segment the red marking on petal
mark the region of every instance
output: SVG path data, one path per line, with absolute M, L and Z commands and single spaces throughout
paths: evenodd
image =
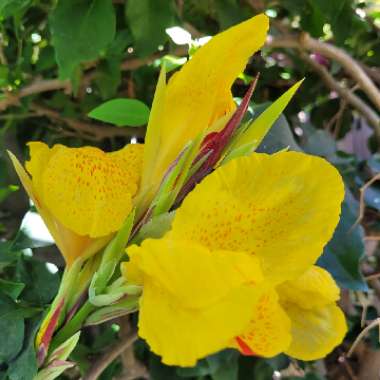
M 242 338 L 238 337 L 235 337 L 236 341 L 240 349 L 240 351 L 243 355 L 248 356 L 256 356 L 256 355 L 251 349 L 244 341 Z

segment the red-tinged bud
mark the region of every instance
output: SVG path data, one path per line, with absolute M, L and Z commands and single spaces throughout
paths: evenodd
M 240 124 L 248 108 L 250 100 L 257 84 L 259 73 L 251 84 L 242 101 L 230 119 L 222 130 L 218 132 L 213 132 L 207 135 L 204 139 L 201 146 L 201 151 L 195 159 L 193 165 L 203 158 L 207 157 L 205 161 L 198 170 L 188 181 L 184 186 L 177 197 L 176 204 L 180 203 L 187 193 L 189 193 L 195 185 L 201 181 L 205 176 L 211 172 L 220 159 L 223 152 L 230 140 L 233 134 Z
M 62 299 L 52 314 L 51 317 L 47 323 L 46 327 L 41 325 L 41 329 L 45 329 L 40 339 L 37 349 L 37 354 L 38 366 L 40 367 L 43 363 L 46 357 L 51 340 L 57 326 L 64 303 L 64 299 Z

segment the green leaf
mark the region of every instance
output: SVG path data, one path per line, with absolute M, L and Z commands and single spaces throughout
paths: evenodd
M 332 239 L 325 248 L 323 254 L 318 261 L 318 265 L 323 267 L 330 272 L 341 287 L 356 290 L 360 290 L 364 291 L 368 290 L 367 285 L 360 272 L 360 266 L 359 264 L 365 253 L 364 240 L 364 233 L 363 228 L 359 225 L 353 228 L 356 218 L 357 213 L 353 209 L 352 202 L 346 199 L 342 206 L 342 211 L 340 221 Z
M 128 126 L 136 127 L 146 124 L 149 118 L 149 108 L 142 102 L 136 99 L 119 98 L 108 101 L 102 104 L 91 111 L 88 116 L 95 119 L 113 124 L 119 127 Z
M 10 298 L 0 293 L 0 341 L 3 342 L 0 346 L 0 363 L 9 361 L 14 358 L 22 348 L 24 336 L 24 319 L 19 313 L 17 304 Z
M 116 94 L 118 88 L 121 82 L 121 66 L 120 68 L 121 60 L 115 58 L 101 62 L 97 68 L 97 74 L 95 80 L 95 82 L 99 88 L 102 99 L 108 99 L 112 97 Z
M 18 259 L 19 253 L 20 252 L 16 252 L 12 251 L 12 247 L 13 243 L 12 241 L 0 241 L 0 270 Z
M 22 259 L 19 259 L 16 268 L 16 273 L 15 280 L 24 283 L 26 286 L 22 293 L 23 300 L 39 305 L 45 305 L 49 303 L 57 293 L 60 280 L 58 272 L 56 273 L 52 273 L 46 263 L 41 262 L 31 259 L 26 258 Z
M 25 286 L 25 284 L 18 282 L 10 281 L 2 279 L 0 279 L 0 291 L 7 295 L 13 299 L 16 300 L 19 296 Z
M 173 25 L 174 19 L 174 9 L 172 0 L 128 0 L 126 4 L 126 17 L 134 38 L 136 51 L 139 56 L 146 56 L 156 51 L 159 45 L 165 43 L 168 37 L 164 30 Z
M 55 48 L 57 62 L 59 66 L 61 79 L 71 78 L 75 70 L 81 62 L 97 59 L 112 41 L 115 35 L 115 29 L 116 25 L 115 12 L 111 0 L 66 0 L 59 1 L 57 6 L 51 14 L 49 22 L 52 36 L 52 42 Z
M 35 348 L 35 336 L 37 332 L 40 325 L 40 316 L 27 320 L 25 324 L 25 332 L 24 347 L 15 360 L 9 363 L 8 375 L 11 380 L 28 380 L 33 379 L 37 372 L 37 364 Z
M 31 2 L 31 0 L 1 0 L 0 3 L 0 17 L 6 18 L 14 15 L 24 10 Z

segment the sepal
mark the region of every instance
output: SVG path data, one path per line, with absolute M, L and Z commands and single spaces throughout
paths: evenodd
M 67 369 L 73 367 L 75 364 L 66 360 L 76 346 L 78 342 L 80 336 L 80 332 L 76 333 L 53 351 L 48 357 L 46 366 L 40 370 L 34 380 L 52 380 L 56 378 L 60 375 Z
M 134 312 L 138 310 L 139 296 L 128 296 L 128 297 L 112 305 L 103 307 L 97 310 L 89 316 L 85 322 L 85 326 L 97 325 L 105 322 L 109 320 L 129 314 Z
M 123 225 L 114 238 L 105 249 L 98 269 L 93 276 L 89 289 L 89 298 L 90 302 L 96 305 L 93 301 L 100 295 L 102 295 L 107 286 L 108 283 L 114 273 L 116 267 L 125 253 L 125 248 L 130 237 L 134 221 L 134 211 L 129 214 L 129 215 Z
M 130 284 L 126 284 L 124 278 L 120 278 L 111 285 L 105 288 L 102 294 L 97 295 L 89 293 L 89 300 L 94 306 L 101 307 L 111 305 L 117 302 L 126 297 L 133 296 L 139 296 L 142 292 L 141 286 Z

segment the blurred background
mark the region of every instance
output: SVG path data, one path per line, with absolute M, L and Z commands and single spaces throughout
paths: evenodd
M 273 152 L 287 147 L 325 157 L 338 168 L 346 183 L 346 196 L 338 229 L 318 263 L 330 270 L 342 289 L 341 305 L 346 313 L 350 330 L 344 343 L 323 361 L 308 363 L 291 360 L 283 355 L 270 360 L 239 356 L 235 351 L 226 351 L 201 361 L 196 368 L 186 369 L 164 366 L 141 340 L 111 363 L 100 379 L 126 379 L 148 378 L 156 380 L 194 379 L 199 380 L 334 379 L 367 380 L 380 379 L 380 350 L 378 329 L 371 329 L 350 358 L 345 357 L 360 331 L 380 315 L 380 269 L 378 245 L 380 234 L 380 127 L 380 1 L 350 0 L 84 0 L 0 0 L 0 335 L 0 379 L 28 380 L 35 369 L 33 335 L 43 312 L 56 293 L 62 271 L 63 261 L 17 180 L 6 154 L 8 148 L 22 160 L 28 159 L 26 143 L 31 140 L 41 140 L 51 145 L 59 143 L 74 147 L 92 145 L 113 151 L 128 143 L 143 142 L 146 127 L 117 126 L 89 117 L 90 111 L 108 100 L 118 98 L 137 98 L 150 108 L 160 67 L 163 61 L 170 72 L 186 62 L 188 56 L 215 34 L 262 11 L 270 17 L 271 27 L 266 46 L 254 56 L 233 86 L 233 95 L 241 99 L 254 75 L 261 72 L 250 110 L 254 117 L 299 79 L 306 78 L 302 86 L 260 147 L 260 151 Z M 128 335 L 128 322 L 116 320 L 96 328 L 86 329 L 72 358 L 80 364 L 61 377 L 76 379 L 104 352 Z

